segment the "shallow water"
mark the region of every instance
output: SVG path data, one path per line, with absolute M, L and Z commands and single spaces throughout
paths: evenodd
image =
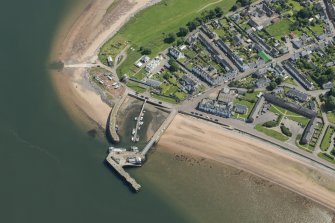
M 104 162 L 108 143 L 92 138 L 81 129 L 75 125 L 61 106 L 54 92 L 47 68 L 48 59 L 57 27 L 67 11 L 76 4 L 83 4 L 81 0 L 43 0 L 19 1 L 3 0 L 0 10 L 1 31 L 0 40 L 0 71 L 1 75 L 0 88 L 0 173 L 1 178 L 0 203 L 1 212 L 0 222 L 30 222 L 34 223 L 49 222 L 133 222 L 236 222 L 236 215 L 241 215 L 239 222 L 266 222 L 270 212 L 282 220 L 276 222 L 290 222 L 283 220 L 291 216 L 301 219 L 305 205 L 291 200 L 293 194 L 283 189 L 278 189 L 280 193 L 270 189 L 265 193 L 258 193 L 262 188 L 257 185 L 251 186 L 246 189 L 244 183 L 250 176 L 238 175 L 235 179 L 228 175 L 215 175 L 218 172 L 227 170 L 222 167 L 213 173 L 203 168 L 189 170 L 183 165 L 176 165 L 172 155 L 156 152 L 149 157 L 149 162 L 143 168 L 129 170 L 144 187 L 140 193 L 133 195 Z M 324 210 L 309 202 L 307 203 L 318 210 L 313 214 L 309 214 L 308 223 L 310 219 L 320 218 L 320 209 L 323 214 Z M 225 184 L 206 184 L 215 180 L 219 176 Z M 202 176 L 207 176 L 204 180 L 194 178 L 194 170 Z M 222 187 L 227 191 L 226 195 L 215 196 Z M 178 196 L 181 192 L 186 195 L 195 194 L 196 196 Z M 190 187 L 189 181 L 196 186 Z M 265 206 L 259 201 L 264 201 Z

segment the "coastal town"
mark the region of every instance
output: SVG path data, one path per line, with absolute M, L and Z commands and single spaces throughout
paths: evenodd
M 136 45 L 117 34 L 102 46 L 98 56 L 99 60 L 96 64 L 88 65 L 90 82 L 98 89 L 108 102 L 110 98 L 114 99 L 113 106 L 108 123 L 108 133 L 114 145 L 109 148 L 108 162 L 114 167 L 135 166 L 142 165 L 150 148 L 156 143 L 172 121 L 176 114 L 182 114 L 209 122 L 229 130 L 247 135 L 282 148 L 334 171 L 335 157 L 335 83 L 335 8 L 330 1 L 303 0 L 265 1 L 251 1 L 245 4 L 235 4 L 227 14 L 219 7 L 199 13 L 198 17 L 179 27 L 177 32 L 163 33 L 164 37 L 159 49 Z M 136 116 L 132 117 L 135 121 L 131 130 L 131 147 L 118 149 L 117 144 L 121 141 L 117 124 L 118 111 L 128 96 L 144 103 Z M 143 117 L 146 103 L 163 110 L 169 114 L 143 148 L 138 145 L 138 134 L 146 121 Z M 128 174 L 122 174 L 128 182 L 133 182 Z M 140 187 L 135 181 L 134 188 L 137 192 Z

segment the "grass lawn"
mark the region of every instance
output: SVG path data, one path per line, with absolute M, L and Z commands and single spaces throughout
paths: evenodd
M 294 11 L 298 11 L 302 9 L 304 7 L 302 6 L 301 6 L 299 2 L 293 0 L 289 0 L 288 3 L 288 4 L 292 4 L 293 5 L 293 9 Z
M 151 94 L 153 98 L 155 98 L 159 100 L 173 104 L 177 104 L 177 102 L 175 98 L 164 96 L 155 94 Z
M 252 100 L 257 101 L 258 97 L 257 99 L 257 95 L 261 92 L 259 91 L 255 91 L 252 93 L 247 93 L 243 96 L 243 100 L 244 99 L 248 101 Z
M 328 126 L 328 127 L 325 134 L 323 138 L 320 146 L 321 150 L 325 151 L 328 150 L 329 147 L 331 142 L 331 138 L 334 132 L 334 129 Z
M 321 23 L 320 25 L 310 26 L 310 29 L 316 33 L 316 35 L 321 35 L 325 32 L 323 30 L 323 26 Z
M 301 134 L 299 134 L 296 139 L 295 144 L 297 147 L 301 149 L 311 153 L 313 152 L 313 148 L 309 148 L 311 147 L 308 145 L 304 145 L 300 144 Z
M 319 153 L 318 155 L 319 157 L 332 163 L 335 163 L 335 162 L 334 158 L 327 154 L 323 153 Z
M 290 33 L 289 26 L 290 28 L 291 21 L 287 19 L 284 19 L 280 21 L 267 27 L 266 30 L 269 34 L 277 39 L 280 39 L 281 37 Z
M 130 88 L 137 92 L 142 93 L 146 91 L 146 88 L 140 86 L 138 83 L 132 82 L 129 81 L 126 85 Z
M 271 105 L 270 110 L 271 112 L 281 114 L 288 118 L 289 119 L 296 122 L 303 124 L 305 127 L 308 124 L 309 120 L 309 119 L 305 117 L 300 115 L 287 110 L 283 108 L 277 106 Z
M 273 105 L 271 105 L 269 111 L 275 113 L 281 114 L 285 114 L 285 112 L 286 110 L 280 107 Z
M 307 125 L 310 120 L 311 119 L 309 119 L 305 117 L 289 111 L 288 110 L 285 116 L 289 119 L 296 122 L 303 124 L 304 126 L 308 126 Z
M 289 77 L 285 79 L 284 82 L 285 83 L 292 84 L 290 85 L 298 86 L 298 85 L 294 80 L 293 78 Z
M 253 108 L 255 104 L 256 103 L 252 103 L 248 101 L 239 99 L 237 99 L 239 98 L 235 99 L 234 104 L 236 104 L 234 105 L 239 104 L 247 106 L 248 109 L 246 114 L 238 114 L 238 117 L 241 118 L 247 119 Z M 237 118 L 237 115 L 236 116 Z
M 128 51 L 128 56 L 125 61 L 121 66 L 119 70 L 122 74 L 127 72 L 127 68 L 129 68 L 129 64 L 133 64 L 140 56 L 138 50 L 141 46 L 150 48 L 153 51 L 150 57 L 154 57 L 158 52 L 162 51 L 172 44 L 167 44 L 163 41 L 167 34 L 171 32 L 177 32 L 180 27 L 185 27 L 188 22 L 201 15 L 201 11 L 205 9 L 207 10 L 219 6 L 226 12 L 232 7 L 236 0 L 226 0 L 216 3 L 217 0 L 165 0 L 157 4 L 144 10 L 137 14 L 124 26 L 121 29 L 112 39 L 121 39 L 128 42 L 136 50 L 132 51 Z M 103 49 L 110 47 L 107 44 Z M 211 3 L 215 3 L 208 6 L 207 8 L 206 6 Z
M 334 112 L 329 112 L 328 111 L 327 116 L 328 121 L 334 124 L 335 124 L 335 116 Z
M 263 126 L 260 124 L 256 125 L 255 128 L 256 130 L 265 134 L 268 136 L 269 136 L 281 141 L 287 141 L 289 138 L 281 133 L 269 128 L 267 128 Z
M 187 94 L 183 92 L 177 92 L 174 94 L 180 101 L 181 99 L 181 101 L 186 99 L 187 98 Z

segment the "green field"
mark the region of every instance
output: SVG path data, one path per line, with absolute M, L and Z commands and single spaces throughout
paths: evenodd
M 268 136 L 269 136 L 281 141 L 287 141 L 289 138 L 281 133 L 276 131 L 272 129 L 267 128 L 263 126 L 260 124 L 256 125 L 255 128 L 256 130 L 265 134 Z
M 269 34 L 277 39 L 279 39 L 283 36 L 289 34 L 290 30 L 289 30 L 291 22 L 291 21 L 287 19 L 284 19 L 280 21 L 267 27 L 266 30 Z
M 180 27 L 184 27 L 188 22 L 201 15 L 201 10 L 214 8 L 218 6 L 222 7 L 225 12 L 229 10 L 235 2 L 234 0 L 224 0 L 215 4 L 207 5 L 211 3 L 217 2 L 217 0 L 163 0 L 163 1 L 155 5 L 144 10 L 136 15 L 109 41 L 103 46 L 98 57 L 104 62 L 105 56 L 109 54 L 109 50 L 113 44 L 121 41 L 123 44 L 126 40 L 132 47 L 127 51 L 128 55 L 126 59 L 118 69 L 118 76 L 127 73 L 131 74 L 133 73 L 128 71 L 132 69 L 133 64 L 140 56 L 139 47 L 144 47 L 149 48 L 153 51 L 150 57 L 154 57 L 159 52 L 170 46 L 163 41 L 167 34 L 171 32 L 177 32 Z
M 328 126 L 328 127 L 324 136 L 322 140 L 322 142 L 320 146 L 321 150 L 325 151 L 328 150 L 329 147 L 331 142 L 331 138 L 334 132 L 334 128 L 332 128 Z

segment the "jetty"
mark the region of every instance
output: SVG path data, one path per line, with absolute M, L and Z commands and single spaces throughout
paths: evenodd
M 110 136 L 113 141 L 113 142 L 118 143 L 120 142 L 120 138 L 116 130 L 116 126 L 117 114 L 121 106 L 126 98 L 128 94 L 124 94 L 120 100 L 119 100 L 117 104 L 115 104 L 111 111 L 110 116 L 109 114 L 109 119 L 108 123 L 109 125 L 108 129 L 109 133 Z
M 160 127 L 155 133 L 153 136 L 147 144 L 143 149 L 141 152 L 142 155 L 145 156 L 154 144 L 158 142 L 161 136 L 165 131 L 167 128 L 171 123 L 176 115 L 177 115 L 178 111 L 176 110 L 172 110 L 167 118 Z
M 137 141 L 138 135 L 138 131 L 140 128 L 142 120 L 144 113 L 144 108 L 147 101 L 148 100 L 144 100 L 144 102 L 142 106 L 138 117 L 137 118 L 136 126 L 134 130 L 136 130 L 133 133 L 133 140 L 131 141 L 135 141 L 133 142 Z
M 141 189 L 141 185 L 140 184 L 136 182 L 136 180 L 131 177 L 124 169 L 123 166 L 126 165 L 125 159 L 118 159 L 118 158 L 114 152 L 110 152 L 107 157 L 106 160 L 121 177 L 130 185 L 135 192 L 137 192 Z M 120 161 L 124 162 L 124 165 L 121 164 Z M 127 165 L 131 166 L 131 164 L 129 164 Z

